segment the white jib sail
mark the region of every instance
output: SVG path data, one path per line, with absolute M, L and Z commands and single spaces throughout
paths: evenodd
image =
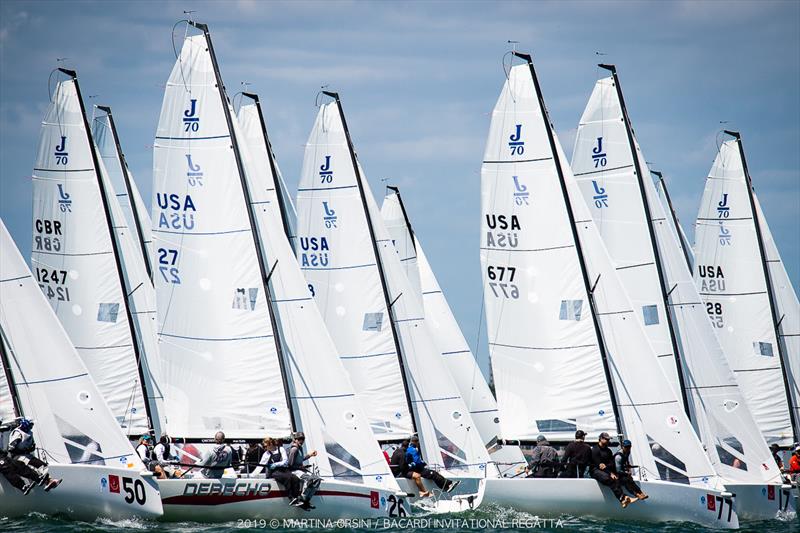
M 673 215 L 667 219 L 673 233 L 679 236 L 679 241 L 681 252 L 685 258 L 690 271 L 694 272 L 694 253 L 683 228 L 672 205 L 668 190 L 664 179 L 661 176 L 656 183 L 658 198 L 665 213 L 670 213 Z
M 514 325 L 515 347 L 528 349 L 527 358 L 520 358 L 516 365 L 497 364 L 497 340 L 492 355 L 502 423 L 507 420 L 501 389 L 511 382 L 511 376 L 551 373 L 554 379 L 569 374 L 568 383 L 584 385 L 595 376 L 591 370 L 599 365 L 596 397 L 582 405 L 575 402 L 581 390 L 553 391 L 554 397 L 546 405 L 553 411 L 556 404 L 564 421 L 585 426 L 574 413 L 593 408 L 600 415 L 611 409 L 608 383 L 603 379 L 601 354 L 592 320 L 598 320 L 607 354 L 623 432 L 634 443 L 633 454 L 645 477 L 716 487 L 720 483 L 688 419 L 667 380 L 618 277 L 548 119 L 541 113 L 530 65 L 513 66 L 494 111 L 482 174 L 486 240 L 483 245 L 511 244 L 536 255 L 523 266 L 516 251 L 492 257 L 484 251 L 484 280 L 487 302 L 487 325 L 490 333 Z M 510 390 L 517 398 L 527 396 L 524 408 L 530 417 L 517 425 L 530 432 L 538 420 L 556 418 L 540 408 L 548 393 L 529 384 Z M 561 321 L 586 326 L 583 337 L 576 339 L 586 346 L 582 358 L 564 362 L 541 348 L 571 348 L 577 336 L 563 337 Z M 575 223 L 574 229 L 587 266 L 585 282 L 554 158 L 558 157 Z M 523 305 L 499 319 L 503 307 L 495 303 L 504 296 Z M 587 298 L 587 282 L 593 285 L 594 311 Z M 528 192 L 527 203 L 517 207 L 516 195 Z M 553 154 L 546 128 L 550 128 L 555 150 Z M 495 289 L 490 283 L 515 285 Z M 565 404 L 573 408 L 572 415 L 564 411 Z M 573 285 L 554 284 L 557 279 Z
M 296 243 L 295 234 L 297 216 L 294 205 L 271 147 L 271 143 L 265 138 L 266 124 L 260 102 L 251 98 L 243 101 L 238 112 L 238 120 L 244 136 L 244 140 L 249 149 L 250 156 L 257 167 L 268 170 L 266 185 L 266 198 L 278 202 L 281 206 L 281 219 L 286 233 L 293 247 Z M 280 192 L 280 199 L 277 197 Z
M 97 176 L 104 169 L 95 167 L 75 79 L 58 82 L 42 126 L 33 177 L 33 229 L 32 266 L 35 277 L 120 425 L 131 435 L 150 430 L 141 379 L 146 368 L 138 366 L 134 330 L 128 320 L 129 311 L 117 266 L 117 260 Z
M 167 431 L 175 437 L 208 438 L 222 428 L 230 438 L 257 438 L 286 435 L 292 427 L 267 301 L 264 292 L 255 247 L 223 105 L 205 35 L 187 36 L 167 83 L 154 146 L 154 175 L 152 213 L 158 307 L 160 352 L 163 365 L 161 383 L 165 401 Z
M 150 219 L 133 176 L 118 148 L 118 136 L 115 123 L 109 108 L 96 106 L 92 124 L 92 132 L 95 143 L 112 185 L 130 231 L 132 232 L 139 251 L 148 267 L 152 269 L 152 240 Z
M 422 303 L 421 273 L 418 265 L 417 244 L 415 237 L 409 229 L 409 223 L 405 211 L 405 207 L 399 197 L 398 193 L 393 192 L 385 195 L 381 207 L 381 217 L 392 239 L 405 273 L 420 303 Z
M 49 305 L 48 299 L 27 267 L 4 224 L 0 220 L 0 331 L 2 335 L 3 351 L 18 398 L 21 414 L 35 421 L 34 432 L 38 447 L 44 449 L 50 462 L 59 463 L 106 464 L 110 466 L 124 466 L 141 470 L 145 467 L 121 431 L 118 424 Z M 3 399 L 0 415 L 5 421 L 14 417 L 14 410 L 8 411 L 8 402 Z
M 634 268 L 621 270 L 620 266 L 631 257 L 624 242 L 636 243 L 644 235 L 654 268 L 660 262 L 664 282 L 668 292 L 669 311 L 679 350 L 683 382 L 676 385 L 684 388 L 692 422 L 717 472 L 727 481 L 780 482 L 780 474 L 747 406 L 705 311 L 705 307 L 696 289 L 673 223 L 672 214 L 664 209 L 645 165 L 645 160 L 634 136 L 634 146 L 640 167 L 647 175 L 641 180 L 646 200 L 642 197 L 625 128 L 616 128 L 623 116 L 613 79 L 607 78 L 597 82 L 578 130 L 572 167 L 575 172 L 580 169 L 585 173 L 578 179 L 586 203 L 596 223 L 602 228 L 608 223 L 607 231 L 600 229 L 605 243 L 606 235 L 615 244 L 607 248 L 614 261 L 616 253 L 623 254 L 616 266 L 629 297 L 643 301 L 652 286 L 658 288 L 661 281 L 656 270 L 641 268 L 636 277 L 626 275 Z M 659 324 L 652 321 L 666 317 L 643 313 L 640 317 L 646 330 Z M 647 202 L 656 243 L 651 243 L 643 201 Z M 625 166 L 625 171 L 612 171 L 613 180 L 606 180 L 604 168 Z M 603 190 L 604 201 L 598 203 L 596 186 Z M 675 359 L 662 358 L 662 365 L 676 363 Z M 654 245 L 659 255 L 655 258 L 653 252 Z M 669 336 L 669 328 L 664 323 L 664 329 Z M 598 159 L 598 145 L 602 148 Z M 664 300 L 658 295 L 660 305 Z
M 401 430 L 384 413 L 408 411 L 407 392 L 426 461 L 462 473 L 481 473 L 489 459 L 470 414 L 440 357 L 424 321 L 423 310 L 407 279 L 366 179 L 361 181 L 369 215 L 365 211 L 336 101 L 321 107 L 308 144 L 298 197 L 298 232 L 300 243 L 301 266 L 310 265 L 311 238 L 325 236 L 329 264 L 325 270 L 305 268 L 306 275 L 321 310 L 326 319 L 332 336 L 343 354 L 352 354 L 341 346 L 356 347 L 369 337 L 365 333 L 386 333 L 389 357 L 362 350 L 357 361 L 384 358 L 379 364 L 347 365 L 354 360 L 343 357 L 360 399 L 373 414 L 373 429 L 379 440 L 407 437 L 412 431 L 411 416 L 407 417 L 408 427 Z M 360 385 L 371 394 L 376 386 L 385 389 L 399 385 L 399 398 L 361 395 Z M 401 373 L 394 344 L 393 329 L 395 327 L 405 372 L 405 381 Z M 375 235 L 375 245 L 381 257 L 376 257 L 368 226 L 367 215 L 371 220 Z M 378 270 L 378 260 L 384 269 L 386 296 Z M 397 371 L 389 375 L 381 368 L 392 365 Z M 333 170 L 333 177 L 330 181 L 319 173 Z M 393 302 L 391 312 L 387 310 L 386 299 Z M 348 328 L 343 327 L 342 318 L 349 319 Z M 357 317 L 348 316 L 354 307 Z M 366 277 L 367 272 L 374 272 L 374 277 Z
M 280 207 L 277 201 L 268 162 L 254 158 L 243 141 L 238 141 L 244 164 L 250 199 L 255 216 L 261 250 L 271 272 L 270 287 L 273 311 L 276 315 L 294 411 L 298 422 L 298 429 L 305 433 L 309 448 L 319 451 L 315 462 L 322 476 L 400 490 L 370 428 L 366 415 L 359 403 L 351 383 L 309 290 L 286 235 Z M 234 121 L 236 140 L 246 137 Z
M 695 283 L 705 303 L 706 310 L 746 400 L 767 443 L 789 446 L 794 442 L 789 399 L 787 395 L 761 256 L 739 148 L 736 139 L 722 143 L 706 182 L 695 230 Z

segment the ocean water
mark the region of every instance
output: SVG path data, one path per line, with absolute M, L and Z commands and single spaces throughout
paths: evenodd
M 325 530 L 335 532 L 352 532 L 411 533 L 425 531 L 436 531 L 444 533 L 468 532 L 473 531 L 477 533 L 524 531 L 599 533 L 671 533 L 719 531 L 688 523 L 670 523 L 658 525 L 633 522 L 611 521 L 565 517 L 538 518 L 514 510 L 490 506 L 484 506 L 469 512 L 447 515 L 415 516 L 396 523 L 373 521 L 372 528 L 344 522 L 337 524 L 333 521 L 280 522 L 275 524 L 267 520 L 260 524 L 241 521 L 211 524 L 187 522 L 165 522 L 129 520 L 115 521 L 100 519 L 93 522 L 79 522 L 33 514 L 21 519 L 0 519 L 0 532 L 17 533 L 123 533 L 221 533 L 230 531 L 296 533 Z M 800 521 L 794 519 L 789 521 L 774 520 L 759 522 L 744 522 L 738 531 L 745 533 L 777 533 L 800 532 Z

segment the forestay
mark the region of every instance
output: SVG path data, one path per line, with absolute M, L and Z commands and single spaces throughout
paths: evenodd
M 12 240 L 4 224 L 0 220 L 0 327 L 3 361 L 14 384 L 21 413 L 9 411 L 5 393 L 0 404 L 2 420 L 7 420 L 18 414 L 35 420 L 34 434 L 38 447 L 45 450 L 48 461 L 52 463 L 104 464 L 139 469 L 145 468 L 125 437 L 67 336 Z
M 616 395 L 621 428 L 626 437 L 632 440 L 634 460 L 646 477 L 714 487 L 719 483 L 692 427 L 660 367 L 601 240 L 547 117 L 535 83 L 533 67 L 531 63 L 513 67 L 494 112 L 482 175 L 486 240 L 483 258 L 488 332 L 503 331 L 512 342 L 491 337 L 495 380 L 501 412 L 508 412 L 502 401 L 510 396 L 523 406 L 509 409 L 519 428 L 529 432 L 539 420 L 551 418 L 556 406 L 564 420 L 577 421 L 563 408 L 594 410 L 599 415 L 610 409 L 609 389 Z M 512 375 L 549 374 L 555 379 L 572 371 L 570 384 L 596 383 L 596 397 L 582 405 L 573 402 L 580 390 L 553 391 L 551 403 L 540 401 L 548 396 L 547 386 L 508 387 Z M 582 360 L 565 363 L 545 348 L 564 348 L 557 342 L 578 337 L 584 344 Z M 512 345 L 528 357 L 518 357 L 516 364 L 498 363 L 498 346 Z M 562 321 L 584 326 L 583 336 L 563 335 Z M 612 383 L 603 382 L 601 347 L 606 349 Z M 494 255 L 500 241 L 520 251 Z M 513 300 L 518 304 L 511 314 L 496 300 Z M 528 204 L 517 205 L 515 194 L 528 192 Z M 519 254 L 539 254 L 525 263 L 520 263 Z M 514 417 L 515 409 L 523 410 L 530 418 Z M 492 287 L 490 282 L 511 284 L 515 287 Z M 593 379 L 593 360 L 597 362 L 599 377 Z M 513 331 L 503 322 L 519 320 Z M 588 300 L 587 287 L 593 288 L 592 300 Z M 517 399 L 528 393 L 525 403 Z M 508 227 L 500 226 L 503 215 Z M 498 280 L 500 268 L 504 270 L 503 278 Z M 594 319 L 599 322 L 597 331 L 593 326 Z
M 706 183 L 695 229 L 695 283 L 705 303 L 706 310 L 746 400 L 766 441 L 789 447 L 794 441 L 790 406 L 771 309 L 766 279 L 740 149 L 736 139 L 722 142 Z
M 481 473 L 489 459 L 468 410 L 446 370 L 424 321 L 423 310 L 405 274 L 366 179 L 356 175 L 357 160 L 351 156 L 337 100 L 321 107 L 307 147 L 298 197 L 299 232 L 301 265 L 353 381 L 362 404 L 368 407 L 378 440 L 407 437 L 415 428 L 420 437 L 423 455 L 427 462 L 464 473 Z M 326 242 L 326 265 L 315 266 L 311 263 L 320 256 L 311 247 L 312 237 L 319 243 L 324 235 Z M 377 348 L 376 335 L 384 337 L 382 346 Z M 407 410 L 409 402 L 412 406 L 413 422 Z M 331 170 L 331 180 L 322 173 Z
M 287 398 L 246 206 L 224 107 L 227 103 L 217 81 L 205 35 L 187 36 L 168 80 L 154 146 L 154 176 L 152 210 L 154 249 L 156 261 L 155 284 L 158 297 L 159 338 L 163 368 L 162 387 L 165 399 L 167 429 L 171 435 L 189 438 L 208 438 L 222 428 L 230 438 L 262 438 L 266 435 L 283 436 L 292 430 Z
M 589 170 L 597 159 L 592 146 L 604 145 L 603 157 L 612 162 L 632 163 L 634 150 L 642 173 L 646 171 L 644 158 L 632 131 L 633 146 L 628 145 L 627 132 L 616 127 L 623 117 L 618 92 L 609 78 L 597 82 L 578 131 L 572 169 L 584 168 L 585 178 L 578 178 L 584 198 L 595 221 L 603 220 L 610 205 L 614 205 L 608 238 L 617 245 L 607 247 L 614 261 L 616 252 L 622 255 L 616 263 L 619 273 L 640 270 L 636 277 L 620 275 L 629 296 L 645 298 L 644 286 L 657 287 L 664 281 L 672 328 L 662 323 L 667 334 L 673 330 L 681 358 L 672 359 L 662 358 L 662 365 L 681 363 L 679 390 L 685 390 L 687 406 L 694 427 L 701 438 L 714 468 L 725 480 L 761 483 L 765 481 L 780 482 L 780 474 L 747 406 L 705 311 L 705 307 L 696 289 L 670 213 L 664 210 L 650 176 L 639 180 L 631 168 L 606 182 L 603 170 Z M 654 268 L 661 268 L 661 277 L 655 269 L 620 269 L 631 252 L 623 243 L 638 243 L 637 234 L 645 234 L 647 249 L 653 252 Z M 646 330 L 660 324 L 648 323 L 647 313 L 639 316 Z M 604 190 L 605 202 L 596 201 L 596 184 Z M 649 212 L 653 242 L 647 220 L 638 215 Z M 620 201 L 618 192 L 624 194 L 630 189 L 630 198 Z M 601 159 L 596 165 L 601 169 L 608 164 Z M 660 310 L 665 307 L 659 294 Z M 602 100 L 603 112 L 598 111 Z
M 142 380 L 149 378 L 145 362 L 139 351 L 130 305 L 125 296 L 124 278 L 120 271 L 119 251 L 109 227 L 112 222 L 107 200 L 102 193 L 99 178 L 106 170 L 92 152 L 94 147 L 88 130 L 74 72 L 61 71 L 71 77 L 57 84 L 42 125 L 33 177 L 33 229 L 32 262 L 34 276 L 118 421 L 129 435 L 146 432 L 151 428 Z M 123 231 L 118 228 L 115 237 Z

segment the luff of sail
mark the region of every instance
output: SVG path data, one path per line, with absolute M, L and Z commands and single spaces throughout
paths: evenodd
M 165 398 L 166 426 L 171 435 L 195 439 L 208 438 L 222 428 L 230 438 L 260 438 L 266 435 L 286 435 L 293 429 L 291 414 L 257 254 L 225 106 L 228 105 L 218 81 L 205 33 L 187 36 L 167 83 L 154 148 L 154 178 L 152 210 L 154 248 L 157 264 L 155 282 L 158 298 L 159 336 L 163 370 L 162 385 Z
M 68 78 L 58 82 L 42 125 L 33 177 L 34 194 L 32 264 L 39 283 L 114 415 L 128 434 L 147 433 L 155 422 L 151 402 L 146 399 L 146 386 L 142 383 L 149 380 L 146 361 L 137 338 L 130 301 L 126 299 L 125 281 L 121 261 L 119 231 L 111 232 L 113 224 L 108 194 L 104 195 L 102 177 L 106 170 L 96 155 L 81 101 L 75 73 L 61 69 Z
M 789 446 L 796 440 L 792 417 L 792 401 L 784 370 L 784 364 L 776 332 L 759 235 L 754 220 L 749 188 L 738 139 L 723 141 L 707 178 L 695 228 L 695 282 L 706 306 L 706 310 L 747 402 L 767 443 Z
M 658 314 L 636 313 L 645 330 L 652 333 L 657 326 L 667 335 L 674 335 L 672 344 L 678 347 L 680 357 L 670 358 L 659 354 L 661 366 L 680 365 L 679 371 L 671 372 L 680 379 L 676 392 L 681 391 L 692 422 L 716 471 L 727 481 L 750 482 L 780 482 L 780 472 L 757 428 L 717 339 L 695 286 L 677 235 L 673 229 L 672 216 L 664 210 L 652 180 L 636 173 L 647 171 L 644 157 L 630 126 L 619 129 L 618 124 L 629 119 L 624 112 L 619 81 L 616 76 L 597 81 L 578 130 L 572 167 L 579 175 L 578 179 L 586 204 L 599 227 L 610 254 L 616 265 L 627 294 L 638 302 L 647 301 L 652 288 L 663 284 L 665 298 L 659 300 Z M 625 268 L 634 254 L 652 261 L 647 268 Z M 648 255 L 630 250 L 643 237 Z M 603 145 L 603 156 L 608 162 L 598 161 L 595 147 Z M 597 187 L 604 191 L 605 203 L 595 199 Z M 608 180 L 604 170 L 606 166 L 613 169 Z

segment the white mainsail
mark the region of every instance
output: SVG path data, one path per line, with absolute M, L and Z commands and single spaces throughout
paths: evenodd
M 583 115 L 576 138 L 572 167 L 592 215 L 616 265 L 627 294 L 636 302 L 648 301 L 657 306 L 658 314 L 637 314 L 645 330 L 653 332 L 660 328 L 678 349 L 679 357 L 661 357 L 662 367 L 681 365 L 668 374 L 679 376 L 676 392 L 682 391 L 685 407 L 715 469 L 727 481 L 752 482 L 780 482 L 780 473 L 753 419 L 705 312 L 705 307 L 696 289 L 670 213 L 664 210 L 632 130 L 625 126 L 627 120 L 617 74 L 597 82 Z M 658 294 L 655 301 L 649 299 L 662 284 L 665 298 Z M 599 203 L 596 198 L 598 188 L 603 191 L 604 201 Z M 644 263 L 630 264 L 634 255 Z M 644 250 L 628 249 L 642 245 Z M 607 177 L 605 167 L 611 168 Z
M 137 332 L 139 319 L 153 318 L 137 314 L 135 298 L 127 298 L 126 275 L 121 251 L 133 242 L 121 214 L 114 220 L 116 200 L 108 187 L 104 166 L 96 155 L 83 108 L 75 72 L 61 69 L 69 78 L 58 83 L 43 122 L 33 177 L 33 228 L 32 267 L 37 280 L 113 413 L 129 435 L 147 432 L 157 424 L 156 398 L 145 396 L 150 392 L 146 386 L 153 380 L 147 364 L 147 355 Z
M 718 479 L 690 423 L 658 363 L 653 350 L 639 322 L 587 208 L 547 116 L 529 56 L 515 54 L 528 62 L 512 67 L 494 111 L 482 169 L 483 240 L 481 253 L 486 298 L 487 326 L 504 438 L 531 440 L 538 432 L 563 441 L 578 427 L 591 431 L 620 429 L 633 443 L 634 461 L 648 477 L 704 486 L 718 486 Z M 607 357 L 610 380 L 606 380 L 602 361 Z M 616 422 L 611 411 L 619 413 Z M 583 391 L 588 385 L 591 396 Z
M 423 310 L 406 276 L 368 185 L 351 149 L 337 95 L 331 94 L 335 101 L 321 106 L 307 146 L 297 202 L 298 216 L 299 256 L 316 301 L 341 354 L 360 399 L 367 410 L 376 437 L 382 441 L 408 437 L 415 430 L 419 433 L 425 461 L 463 472 L 478 472 L 486 467 L 488 456 L 468 410 L 447 372 L 424 322 Z
M 695 230 L 695 282 L 705 304 L 707 312 L 746 400 L 766 441 L 789 447 L 797 438 L 793 424 L 792 407 L 797 405 L 796 380 L 792 381 L 796 393 L 792 393 L 787 380 L 783 345 L 778 342 L 769 289 L 772 279 L 767 279 L 760 241 L 768 240 L 757 232 L 750 196 L 751 192 L 737 133 L 737 138 L 722 143 L 706 182 Z M 763 233 L 767 221 L 758 218 Z
M 152 279 L 152 240 L 150 219 L 133 176 L 123 155 L 115 122 L 111 112 L 111 108 L 106 106 L 95 106 L 96 112 L 93 117 L 92 124 L 92 133 L 99 155 L 103 162 L 117 199 L 125 216 L 128 228 L 132 231 L 136 242 L 139 246 L 140 250 L 148 274 Z
M 20 412 L 15 412 L 5 394 L 0 405 L 0 418 L 7 421 L 17 416 L 24 416 L 35 420 L 34 433 L 38 447 L 46 451 L 49 463 L 94 464 L 143 470 L 144 466 L 126 438 L 68 338 L 66 332 L 53 313 L 48 301 L 21 256 L 4 224 L 0 220 L 0 327 L 3 363 L 14 388 Z
M 680 222 L 668 191 L 666 183 L 661 172 L 651 171 L 651 173 L 657 177 L 656 187 L 658 198 L 665 213 L 670 213 L 667 222 L 671 227 L 672 232 L 679 236 L 679 243 L 681 251 L 685 258 L 688 268 L 692 273 L 694 270 L 694 253 L 683 228 Z

